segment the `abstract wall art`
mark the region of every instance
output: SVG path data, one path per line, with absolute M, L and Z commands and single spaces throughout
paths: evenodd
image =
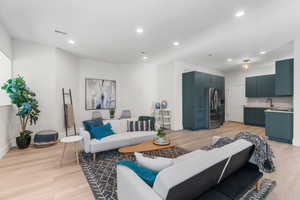
M 85 81 L 85 106 L 86 110 L 110 109 L 115 109 L 116 107 L 116 82 L 115 80 L 111 80 L 97 79 L 86 78 Z

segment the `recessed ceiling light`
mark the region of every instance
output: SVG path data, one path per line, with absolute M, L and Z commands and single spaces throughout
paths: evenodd
M 232 62 L 233 60 L 230 58 L 227 59 L 228 62 Z
M 262 55 L 266 54 L 266 51 L 261 51 L 260 54 Z
M 143 60 L 147 60 L 149 58 L 147 56 L 143 56 Z
M 68 43 L 71 44 L 75 44 L 75 41 L 70 39 L 69 41 L 68 39 Z
M 174 41 L 173 44 L 175 46 L 179 46 L 181 44 L 177 41 Z
M 136 30 L 137 35 L 138 34 L 142 34 L 144 31 L 142 27 L 138 27 Z
M 245 11 L 243 10 L 239 10 L 241 11 L 236 12 L 235 16 L 237 17 L 241 17 L 245 15 Z

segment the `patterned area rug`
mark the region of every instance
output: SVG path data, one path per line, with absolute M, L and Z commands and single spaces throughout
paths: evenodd
M 125 158 L 124 154 L 120 153 L 116 150 L 112 150 L 114 151 L 109 151 L 105 152 L 97 153 L 96 162 L 92 161 L 91 155 L 82 154 L 80 161 L 81 166 L 90 186 L 96 200 L 118 200 L 116 191 L 117 187 L 116 172 L 116 166 L 115 162 L 122 160 L 127 160 L 128 157 Z M 168 149 L 164 149 L 150 152 L 145 154 L 149 156 L 157 156 L 171 158 L 175 158 L 188 152 L 184 150 L 179 148 L 170 148 Z M 134 155 L 129 159 L 134 160 Z
M 128 159 L 128 157 L 125 158 L 124 154 L 120 153 L 116 150 L 111 151 L 103 152 L 97 154 L 97 157 L 95 162 L 91 160 L 91 155 L 83 153 L 80 158 L 80 164 L 87 179 L 96 200 L 118 200 L 116 191 L 117 187 L 117 183 L 116 176 L 117 178 L 116 170 L 116 166 L 115 162 Z M 249 189 L 249 191 L 239 200 L 264 200 L 276 185 L 275 181 L 267 179 L 262 180 L 261 188 L 259 192 L 253 187 Z M 169 149 L 164 149 L 150 152 L 145 154 L 149 156 L 158 156 L 170 158 L 175 158 L 188 152 L 184 150 L 179 148 L 171 148 Z M 134 156 L 132 156 L 130 160 L 134 160 Z
M 254 187 L 249 190 L 240 200 L 265 200 L 268 195 L 273 189 L 276 185 L 276 182 L 272 180 L 268 179 L 262 179 L 261 186 L 261 188 L 258 192 Z

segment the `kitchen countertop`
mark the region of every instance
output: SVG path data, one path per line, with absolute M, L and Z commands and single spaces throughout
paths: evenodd
M 245 105 L 243 105 L 243 107 L 248 108 L 262 108 L 266 109 L 265 112 L 272 112 L 287 113 L 293 113 L 290 108 L 286 108 L 274 107 L 273 108 L 269 106 L 255 106 L 249 105 L 251 106 Z
M 265 112 L 270 112 L 283 113 L 293 113 L 293 111 L 285 111 L 279 110 L 275 110 L 267 109 L 269 110 L 265 110 Z
M 271 107 L 269 106 L 253 106 L 243 105 L 243 107 L 248 108 L 260 108 L 271 109 Z

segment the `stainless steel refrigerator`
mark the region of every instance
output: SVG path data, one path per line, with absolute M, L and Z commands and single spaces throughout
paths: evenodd
M 209 129 L 217 128 L 221 126 L 223 124 L 224 118 L 224 100 L 223 98 L 220 90 L 215 88 L 209 88 L 208 91 L 208 125 L 207 125 Z

